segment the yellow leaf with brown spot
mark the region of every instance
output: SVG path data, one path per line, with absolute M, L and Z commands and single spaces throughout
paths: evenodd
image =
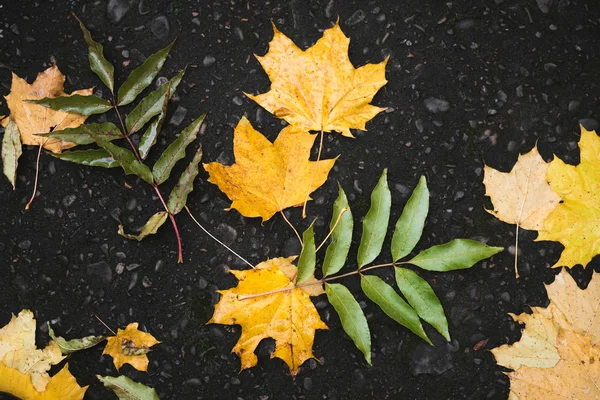
M 370 104 L 377 91 L 386 84 L 385 71 L 387 59 L 377 64 L 368 64 L 355 69 L 348 56 L 349 40 L 342 31 L 338 23 L 333 27 L 326 30 L 316 44 L 303 51 L 273 25 L 274 35 L 269 45 L 269 51 L 263 56 L 256 56 L 271 81 L 270 91 L 259 95 L 245 94 L 277 117 L 285 120 L 299 131 L 336 131 L 345 136 L 352 137 L 350 129 L 366 130 L 364 124 L 385 109 Z
M 23 400 L 82 400 L 88 387 L 80 387 L 75 379 L 69 371 L 67 363 L 57 374 L 50 378 L 44 390 L 39 392 L 32 383 L 30 375 L 23 373 L 16 369 L 8 367 L 0 362 L 0 393 L 7 393 Z
M 36 324 L 32 311 L 27 310 L 22 310 L 17 317 L 13 315 L 10 322 L 0 329 L 0 364 L 13 369 L 27 375 L 34 388 L 38 391 L 44 391 L 50 380 L 48 373 L 52 365 L 56 365 L 65 358 L 62 354 L 58 345 L 52 341 L 43 349 L 37 349 L 35 342 Z
M 126 363 L 131 365 L 138 370 L 143 371 L 147 371 L 149 361 L 146 354 L 151 351 L 150 348 L 161 342 L 154 338 L 151 334 L 138 330 L 139 323 L 129 323 L 125 330 L 118 329 L 116 336 L 108 337 L 106 346 L 103 353 L 111 356 L 116 369 L 118 370 Z
M 58 66 L 54 65 L 39 74 L 33 84 L 28 83 L 13 72 L 12 77 L 11 92 L 5 97 L 13 120 L 18 125 L 22 143 L 26 145 L 38 145 L 43 143 L 43 147 L 55 153 L 59 153 L 76 145 L 53 138 L 46 138 L 33 134 L 48 133 L 54 130 L 59 130 L 76 127 L 84 123 L 87 117 L 79 114 L 53 110 L 40 105 L 27 102 L 24 100 L 36 100 L 48 97 L 52 98 L 66 95 L 64 91 L 65 76 L 59 71 Z M 92 95 L 93 88 L 74 91 L 70 94 Z
M 526 324 L 521 339 L 512 345 L 504 345 L 492 350 L 498 364 L 514 370 L 508 374 L 511 384 L 510 399 L 530 400 L 547 399 L 551 400 L 566 399 L 592 400 L 600 398 L 600 355 L 598 318 L 600 302 L 600 280 L 595 272 L 586 290 L 580 290 L 571 276 L 563 269 L 552 284 L 546 286 L 550 303 L 546 308 L 532 307 L 532 314 L 511 315 L 515 321 Z
M 579 264 L 586 266 L 596 254 L 600 254 L 600 139 L 595 131 L 588 131 L 581 125 L 581 137 L 579 142 L 580 154 L 580 163 L 575 166 L 566 164 L 556 157 L 550 164 L 547 174 L 547 179 L 553 191 L 557 193 L 563 200 L 545 220 L 543 228 L 539 230 L 538 241 L 544 240 L 557 241 L 564 245 L 564 249 L 559 259 L 553 267 L 565 266 L 571 268 Z
M 235 269 L 230 271 L 239 281 L 236 287 L 219 291 L 221 298 L 215 307 L 214 314 L 209 323 L 232 325 L 240 325 L 242 329 L 241 336 L 232 351 L 241 357 L 241 370 L 257 365 L 257 358 L 254 352 L 261 340 L 271 338 L 275 340 L 275 351 L 271 356 L 282 359 L 288 366 L 292 375 L 297 375 L 300 367 L 305 361 L 314 357 L 312 349 L 316 329 L 329 329 L 322 320 L 309 297 L 324 293 L 322 285 L 313 278 L 303 282 L 303 287 L 294 287 L 296 268 L 292 263 L 295 257 L 270 259 L 257 265 L 254 269 L 240 271 Z
M 217 185 L 232 201 L 231 208 L 238 210 L 243 215 L 249 217 L 262 217 L 263 221 L 269 219 L 276 213 L 288 207 L 302 205 L 307 197 L 307 193 L 311 193 L 323 184 L 336 159 L 323 160 L 314 162 L 309 160 L 311 148 L 317 135 L 296 131 L 290 126 L 284 127 L 273 144 L 259 132 L 254 129 L 246 118 L 242 118 L 234 131 L 234 149 L 235 163 L 229 167 L 216 162 L 203 165 L 209 174 L 209 181 Z

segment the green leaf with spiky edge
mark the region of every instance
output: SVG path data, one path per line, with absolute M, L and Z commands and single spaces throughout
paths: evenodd
M 424 331 L 417 312 L 398 295 L 394 289 L 380 278 L 373 275 L 361 275 L 361 288 L 368 298 L 375 303 L 391 318 L 417 335 L 430 344 L 431 342 Z
M 333 212 L 330 224 L 331 236 L 331 242 L 327 248 L 322 268 L 323 276 L 328 276 L 336 273 L 344 266 L 351 245 L 353 229 L 353 219 L 346 195 L 341 186 L 339 185 L 339 194 L 333 206 Z
M 205 118 L 206 114 L 203 114 L 182 131 L 178 138 L 173 141 L 161 155 L 154 165 L 152 171 L 155 183 L 159 185 L 166 181 L 169 177 L 172 169 L 177 162 L 185 156 L 187 146 L 197 138 L 201 126 Z
M 90 134 L 93 133 L 105 140 L 110 141 L 123 138 L 121 131 L 112 123 L 106 122 L 101 124 L 93 123 L 81 125 L 75 128 L 67 128 L 62 130 L 54 131 L 49 133 L 35 134 L 37 136 L 53 138 L 59 139 L 63 141 L 82 145 L 96 143 Z
M 139 161 L 130 150 L 120 147 L 98 137 L 94 133 L 90 134 L 97 144 L 109 153 L 119 164 L 127 175 L 132 174 L 137 176 L 153 186 L 154 183 L 152 173 L 148 167 Z
M 147 87 L 150 85 L 162 67 L 171 49 L 175 42 L 173 41 L 172 43 L 147 58 L 144 63 L 132 71 L 127 79 L 118 90 L 118 105 L 122 106 L 133 102 L 138 95 Z
M 84 96 L 76 94 L 68 96 L 63 96 L 51 98 L 47 97 L 39 100 L 25 100 L 25 101 L 53 109 L 69 113 L 75 113 L 87 116 L 95 114 L 101 114 L 110 110 L 114 107 L 109 101 L 93 95 Z
M 55 153 L 47 153 L 52 156 L 59 159 L 83 165 L 96 167 L 111 168 L 118 167 L 119 163 L 112 157 L 110 153 L 103 149 L 87 149 L 89 150 L 68 151 L 57 154 Z
M 422 175 L 416 188 L 415 188 L 395 226 L 391 247 L 392 258 L 394 262 L 408 255 L 414 248 L 421 238 L 429 208 L 429 193 L 425 177 Z
M 158 136 L 161 130 L 166 117 L 168 102 L 164 102 L 162 110 L 158 117 L 153 120 L 148 127 L 140 139 L 138 150 L 141 158 L 145 160 L 149 153 L 151 148 L 156 144 Z
M 161 113 L 164 108 L 164 104 L 169 101 L 180 82 L 186 70 L 184 69 L 169 81 L 162 85 L 139 102 L 135 108 L 127 115 L 125 123 L 129 134 L 139 131 L 146 123 L 155 116 Z
M 114 377 L 95 375 L 104 385 L 106 387 L 112 390 L 117 396 L 119 400 L 160 400 L 155 389 L 134 381 L 125 376 Z
M 3 166 L 3 172 L 13 186 L 14 191 L 16 187 L 16 179 L 17 175 L 16 173 L 18 165 L 18 160 L 22 153 L 22 145 L 18 128 L 15 122 L 11 119 L 9 119 L 9 123 L 6 127 L 2 143 L 1 155 Z
M 389 220 L 391 205 L 391 195 L 387 181 L 387 169 L 384 170 L 378 182 L 371 195 L 371 205 L 369 210 L 363 221 L 363 225 L 362 234 L 357 256 L 357 260 L 359 268 L 371 262 L 380 254 L 387 230 Z
M 89 336 L 77 339 L 67 340 L 59 336 L 57 337 L 54 332 L 49 322 L 47 323 L 48 329 L 48 333 L 51 338 L 59 347 L 63 355 L 69 354 L 96 346 L 99 343 L 105 340 L 107 338 L 104 336 Z
M 431 325 L 448 341 L 450 341 L 450 336 L 448 330 L 448 323 L 442 306 L 438 298 L 429 284 L 414 272 L 405 268 L 395 267 L 396 281 L 400 290 L 420 317 Z
M 337 312 L 339 316 L 344 330 L 354 342 L 356 346 L 363 354 L 368 364 L 371 365 L 371 342 L 370 333 L 367 321 L 360 306 L 351 293 L 346 287 L 340 284 L 326 284 L 325 287 L 327 296 L 329 301 Z
M 167 219 L 169 213 L 162 211 L 153 215 L 147 222 L 143 227 L 139 234 L 129 234 L 125 233 L 123 225 L 119 225 L 118 230 L 118 234 L 126 238 L 133 240 L 141 241 L 146 237 L 150 235 L 156 234 L 158 230 L 164 223 Z
M 420 253 L 408 262 L 430 271 L 449 271 L 469 268 L 481 260 L 486 259 L 502 251 L 502 247 L 487 246 L 487 245 L 478 241 L 467 239 L 455 239 L 447 243 L 429 248 Z
M 299 257 L 297 275 L 295 280 L 295 284 L 299 284 L 314 276 L 316 261 L 316 251 L 314 235 L 314 221 L 303 234 L 303 246 Z
M 175 215 L 179 213 L 183 209 L 186 204 L 188 195 L 194 188 L 194 182 L 199 170 L 199 163 L 202 157 L 202 146 L 199 146 L 191 162 L 181 175 L 177 183 L 170 194 L 167 205 L 170 212 Z
M 109 89 L 111 93 L 114 92 L 114 68 L 112 64 L 106 60 L 103 54 L 103 46 L 93 40 L 90 32 L 76 15 L 73 14 L 79 23 L 84 36 L 85 41 L 88 46 L 88 57 L 91 69 Z

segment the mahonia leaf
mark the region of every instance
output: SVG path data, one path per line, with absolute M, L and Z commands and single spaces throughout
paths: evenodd
M 67 340 L 59 336 L 57 337 L 54 332 L 48 321 L 47 326 L 49 335 L 54 342 L 58 345 L 63 355 L 70 354 L 82 350 L 90 348 L 95 346 L 106 339 L 106 337 L 94 335 L 76 339 Z
M 96 375 L 97 379 L 101 381 L 104 385 L 106 387 L 112 390 L 120 400 L 160 400 L 154 388 L 151 388 L 140 383 L 136 382 L 125 376 L 120 376 L 116 377 Z
M 123 225 L 119 225 L 118 230 L 118 234 L 128 239 L 140 241 L 146 237 L 150 235 L 156 234 L 158 230 L 164 223 L 168 217 L 168 213 L 164 211 L 156 213 L 152 216 L 150 218 L 141 230 L 139 234 L 129 234 L 125 233 Z
M 183 209 L 186 204 L 188 195 L 194 188 L 194 180 L 198 174 L 199 166 L 202 156 L 202 146 L 199 146 L 191 162 L 181 175 L 177 183 L 169 195 L 167 206 L 171 214 L 178 214 Z
M 78 17 L 74 15 L 77 20 L 84 35 L 84 38 L 88 46 L 88 57 L 91 69 L 109 89 L 112 92 L 114 92 L 114 68 L 112 64 L 106 60 L 103 54 L 103 46 L 92 39 L 90 31 L 89 31 Z
M 8 178 L 13 187 L 13 191 L 16 187 L 16 179 L 17 175 L 16 173 L 18 165 L 18 160 L 22 153 L 22 145 L 18 128 L 16 124 L 10 119 L 6 128 L 2 142 L 1 157 L 2 155 L 3 171 L 4 175 Z

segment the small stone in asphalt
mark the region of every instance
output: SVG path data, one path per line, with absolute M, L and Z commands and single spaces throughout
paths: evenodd
M 164 16 L 158 16 L 150 23 L 150 29 L 153 34 L 157 39 L 161 40 L 165 40 L 168 38 L 170 31 L 170 24 L 168 19 Z
M 450 104 L 448 101 L 437 98 L 431 97 L 429 97 L 424 100 L 424 104 L 427 110 L 432 113 L 445 112 L 447 112 L 450 108 Z
M 181 106 L 178 106 L 173 115 L 169 121 L 169 124 L 175 126 L 180 126 L 181 124 L 184 120 L 187 114 L 187 109 Z
M 110 283 L 112 280 L 112 271 L 109 265 L 105 261 L 101 261 L 96 263 L 90 264 L 87 267 L 87 272 L 89 277 L 98 282 L 103 283 Z
M 131 4 L 129 0 L 109 0 L 107 7 L 107 16 L 110 22 L 118 24 L 127 13 L 129 11 Z

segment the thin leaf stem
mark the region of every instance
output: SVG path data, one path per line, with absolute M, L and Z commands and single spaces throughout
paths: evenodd
M 283 211 L 280 209 L 279 211 L 283 218 L 286 222 L 289 225 L 296 235 L 302 247 L 304 246 L 302 238 L 299 233 L 294 226 L 288 219 L 285 215 Z
M 345 206 L 340 212 L 334 225 L 327 235 L 316 249 L 315 252 L 318 252 L 323 245 L 325 244 L 328 239 L 332 234 L 336 228 L 342 216 L 345 212 L 349 210 L 349 206 Z
M 126 139 L 133 151 L 137 159 L 141 162 L 141 158 L 139 154 L 138 150 L 131 140 L 131 139 L 123 121 L 123 119 L 121 115 L 115 98 L 113 96 L 113 104 L 122 129 L 122 136 Z
M 187 206 L 188 205 L 184 205 L 184 207 L 188 213 L 189 215 L 193 220 L 207 235 L 220 244 L 237 257 L 248 265 L 253 269 L 256 267 L 240 255 L 225 244 L 209 232 L 205 227 L 201 225 L 191 212 Z
M 97 314 L 92 313 L 91 315 L 93 316 L 112 333 L 113 333 L 113 335 L 117 336 L 117 335 L 103 320 L 96 315 Z
M 311 191 L 318 168 L 319 163 L 321 156 L 323 144 L 323 138 L 324 134 L 323 131 L 323 127 L 321 127 L 320 136 L 319 146 L 318 151 L 317 158 L 313 172 L 310 185 L 309 185 L 303 206 L 302 217 L 302 218 L 306 218 L 306 212 L 307 204 Z
M 36 162 L 35 177 L 33 192 L 31 197 L 25 207 L 25 210 L 29 210 L 31 204 L 35 198 L 35 197 L 37 190 L 39 172 L 40 158 L 43 146 L 43 141 L 39 144 Z

